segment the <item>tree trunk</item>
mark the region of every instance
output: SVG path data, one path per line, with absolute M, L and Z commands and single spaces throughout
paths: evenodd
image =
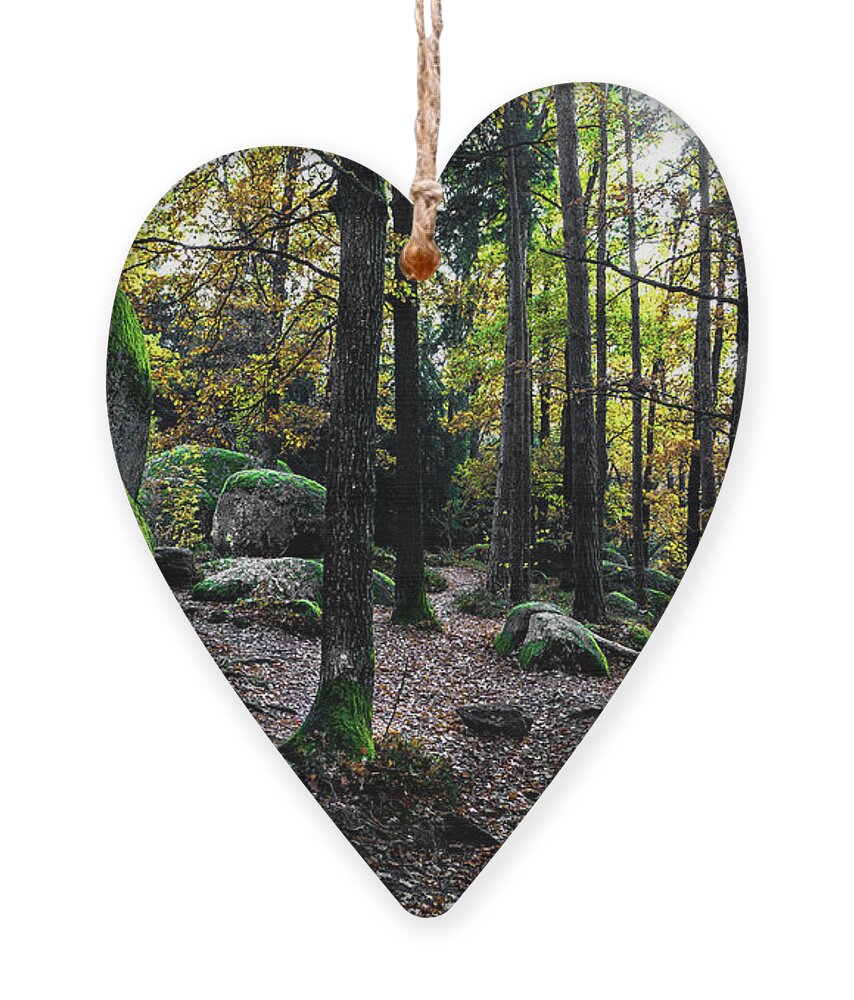
M 596 444 L 599 499 L 599 523 L 600 535 L 604 527 L 604 505 L 608 466 L 606 435 L 607 397 L 607 272 L 604 262 L 607 258 L 608 249 L 607 236 L 608 132 L 608 104 L 609 84 L 602 84 L 600 90 L 599 115 L 599 182 L 597 204 L 597 255 L 596 282 L 596 373 L 597 393 L 596 416 Z
M 418 314 L 417 286 L 403 277 L 398 261 L 395 266 L 396 292 L 391 296 L 394 336 L 396 469 L 395 600 L 392 621 L 398 624 L 435 624 L 436 620 L 427 597 L 424 573 L 424 542 L 419 389 Z M 395 189 L 392 193 L 392 209 L 394 232 L 406 238 L 411 232 L 413 207 L 407 198 Z
M 742 246 L 739 239 L 737 246 L 736 259 L 738 279 L 736 335 L 736 368 L 733 394 L 729 441 L 730 452 L 737 431 L 743 400 L 746 371 L 748 339 L 747 285 L 745 265 Z
M 717 402 L 725 327 L 725 304 L 720 300 L 726 290 L 726 277 L 728 257 L 728 236 L 725 232 L 721 239 L 716 284 L 716 293 L 718 297 L 715 308 L 714 317 L 714 334 L 711 358 L 712 401 L 715 409 Z
M 640 306 L 638 281 L 633 281 L 630 289 L 631 311 L 632 412 L 632 558 L 634 569 L 634 583 L 635 597 L 639 605 L 645 605 L 645 542 L 644 533 L 642 363 L 640 333 Z M 630 116 L 630 91 L 625 86 L 622 90 L 626 164 L 626 209 L 628 229 L 629 269 L 632 274 L 637 274 L 637 234 L 634 183 L 633 140 Z
M 711 296 L 712 292 L 709 184 L 709 157 L 705 146 L 698 141 L 698 181 L 700 201 L 699 226 L 699 280 L 698 291 L 708 298 L 698 298 L 695 331 L 693 405 L 695 409 L 694 424 L 694 448 L 689 476 L 689 518 L 687 540 L 687 561 L 693 557 L 715 500 L 714 443 L 711 350 Z
M 340 231 L 340 275 L 337 319 L 336 368 L 329 423 L 322 643 L 320 681 L 312 708 L 297 733 L 282 748 L 290 759 L 315 750 L 338 751 L 353 759 L 373 755 L 372 725 L 375 660 L 372 611 L 372 554 L 375 478 L 374 462 L 378 367 L 382 327 L 387 205 L 382 182 L 372 171 L 342 159 L 334 205 Z
M 508 322 L 505 355 L 504 383 L 497 478 L 486 586 L 492 593 L 506 593 L 513 604 L 527 600 L 530 594 L 531 486 L 531 416 L 530 344 L 527 321 L 526 287 L 528 234 L 530 211 L 530 193 L 519 169 L 519 149 L 513 138 L 519 134 L 525 111 L 517 100 L 507 104 L 505 114 L 507 119 L 505 156 L 508 223 L 507 228 L 507 308 Z
M 655 445 L 655 432 L 656 416 L 659 388 L 659 382 L 663 375 L 663 362 L 658 357 L 653 363 L 651 373 L 646 434 L 646 442 L 643 484 L 644 508 L 644 527 L 646 548 L 644 554 L 644 562 L 648 563 L 649 559 L 648 540 L 651 527 L 651 511 L 649 498 L 655 485 L 653 481 L 653 461 Z
M 566 354 L 568 421 L 571 432 L 571 464 L 572 556 L 575 585 L 574 616 L 583 621 L 600 621 L 604 615 L 599 518 L 600 502 L 598 486 L 594 396 L 591 362 L 591 347 L 587 266 L 584 262 L 586 239 L 583 196 L 578 167 L 578 136 L 575 117 L 574 84 L 555 87 L 558 142 L 558 165 L 564 240 L 567 289 L 568 327 Z

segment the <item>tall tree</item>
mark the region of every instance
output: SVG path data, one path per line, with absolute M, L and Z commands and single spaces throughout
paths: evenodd
M 522 100 L 516 99 L 506 105 L 503 135 L 507 205 L 507 328 L 498 466 L 486 587 L 492 593 L 506 593 L 514 603 L 526 600 L 530 594 L 531 507 L 531 409 L 530 340 L 527 317 L 527 256 L 530 222 L 530 191 L 527 177 L 520 161 L 524 155 L 520 151 L 527 137 L 526 111 Z
M 633 278 L 630 288 L 631 322 L 632 468 L 632 557 L 634 569 L 634 587 L 636 599 L 639 604 L 645 604 L 645 558 L 643 472 L 643 412 L 642 369 L 639 282 Z M 632 124 L 630 112 L 630 89 L 622 87 L 624 136 L 626 163 L 626 208 L 628 235 L 629 269 L 632 275 L 637 275 L 637 231 Z
M 588 277 L 586 257 L 585 207 L 578 165 L 578 135 L 576 122 L 574 84 L 566 84 L 555 87 L 558 148 L 558 168 L 563 226 L 567 291 L 568 333 L 565 351 L 569 425 L 571 429 L 571 465 L 572 555 L 575 586 L 574 615 L 581 620 L 600 621 L 604 615 L 599 516 L 599 498 L 589 311 Z
M 395 265 L 395 288 L 391 297 L 394 333 L 396 500 L 395 553 L 395 603 L 391 621 L 400 624 L 433 624 L 436 620 L 428 600 L 425 583 L 421 428 L 419 394 L 418 300 L 417 286 L 402 275 L 398 259 Z M 391 201 L 394 231 L 405 239 L 412 229 L 413 205 L 406 197 L 394 188 Z
M 731 451 L 739 422 L 743 400 L 747 361 L 748 336 L 747 289 L 746 271 L 742 245 L 739 237 L 736 248 L 736 260 L 738 280 L 736 329 L 736 367 L 732 400 L 732 411 L 729 436 L 729 447 Z
M 698 243 L 699 279 L 695 333 L 693 378 L 694 444 L 689 472 L 688 500 L 687 555 L 688 562 L 693 556 L 715 500 L 713 401 L 711 346 L 711 310 L 712 288 L 710 206 L 709 181 L 709 155 L 704 145 L 697 139 L 697 150 L 699 202 L 699 238 Z
M 340 231 L 340 273 L 337 320 L 336 357 L 329 424 L 326 518 L 327 531 L 323 587 L 323 621 L 320 682 L 312 707 L 299 730 L 281 749 L 291 758 L 316 747 L 354 757 L 373 756 L 372 722 L 375 663 L 372 609 L 372 554 L 375 481 L 375 430 L 379 355 L 382 331 L 384 268 L 388 209 L 382 181 L 373 172 L 351 161 L 340 161 L 334 207 Z
M 608 139 L 609 99 L 609 84 L 601 84 L 599 90 L 599 172 L 596 223 L 597 245 L 596 290 L 596 446 L 599 499 L 599 522 L 600 532 L 604 525 L 604 501 L 608 467 L 606 428 L 607 424 L 607 274 L 605 262 L 608 254 L 607 227 L 607 199 L 609 146 Z

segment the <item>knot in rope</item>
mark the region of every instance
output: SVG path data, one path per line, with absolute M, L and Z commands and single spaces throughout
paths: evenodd
M 411 235 L 401 255 L 400 264 L 402 272 L 411 280 L 422 281 L 430 277 L 438 267 L 441 256 L 435 241 L 436 209 L 443 199 L 442 187 L 436 180 L 436 156 L 440 115 L 440 74 L 439 43 L 442 27 L 441 0 L 431 0 L 431 17 L 432 31 L 429 37 L 424 31 L 424 0 L 415 0 L 415 18 L 419 41 L 418 50 L 418 109 L 415 124 L 417 158 L 415 176 L 410 192 L 413 205 L 413 221 Z

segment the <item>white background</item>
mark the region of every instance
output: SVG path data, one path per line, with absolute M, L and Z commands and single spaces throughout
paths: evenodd
M 103 385 L 106 336 L 114 287 L 134 232 L 157 199 L 189 169 L 224 151 L 261 144 L 313 145 L 355 157 L 406 190 L 413 166 L 415 40 L 409 0 L 95 3 L 28 4 L 7 16 L 3 59 L 2 268 L 3 282 L 2 697 L 2 917 L 0 983 L 9 998 L 231 998 L 317 996 L 672 998 L 833 998 L 851 995 L 851 713 L 851 345 L 848 31 L 835 4 L 779 5 L 773 16 L 756 3 L 445 0 L 441 162 L 480 119 L 509 97 L 553 81 L 603 79 L 647 92 L 674 108 L 704 139 L 730 187 L 748 255 L 752 335 L 747 391 L 739 439 L 717 509 L 695 562 L 643 657 L 570 764 L 450 914 L 424 921 L 406 915 L 297 783 L 212 663 L 153 566 L 123 496 L 108 440 Z

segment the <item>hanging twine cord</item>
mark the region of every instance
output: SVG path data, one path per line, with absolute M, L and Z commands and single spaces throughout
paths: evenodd
M 435 242 L 436 211 L 443 198 L 442 186 L 437 182 L 436 158 L 440 115 L 440 73 L 439 40 L 443 26 L 440 0 L 431 0 L 431 34 L 426 36 L 424 22 L 424 0 L 415 0 L 415 18 L 419 41 L 418 48 L 418 108 L 415 126 L 417 156 L 415 178 L 410 189 L 410 196 L 413 203 L 413 222 L 411 236 L 401 254 L 400 267 L 408 279 L 422 282 L 434 274 L 442 258 Z

